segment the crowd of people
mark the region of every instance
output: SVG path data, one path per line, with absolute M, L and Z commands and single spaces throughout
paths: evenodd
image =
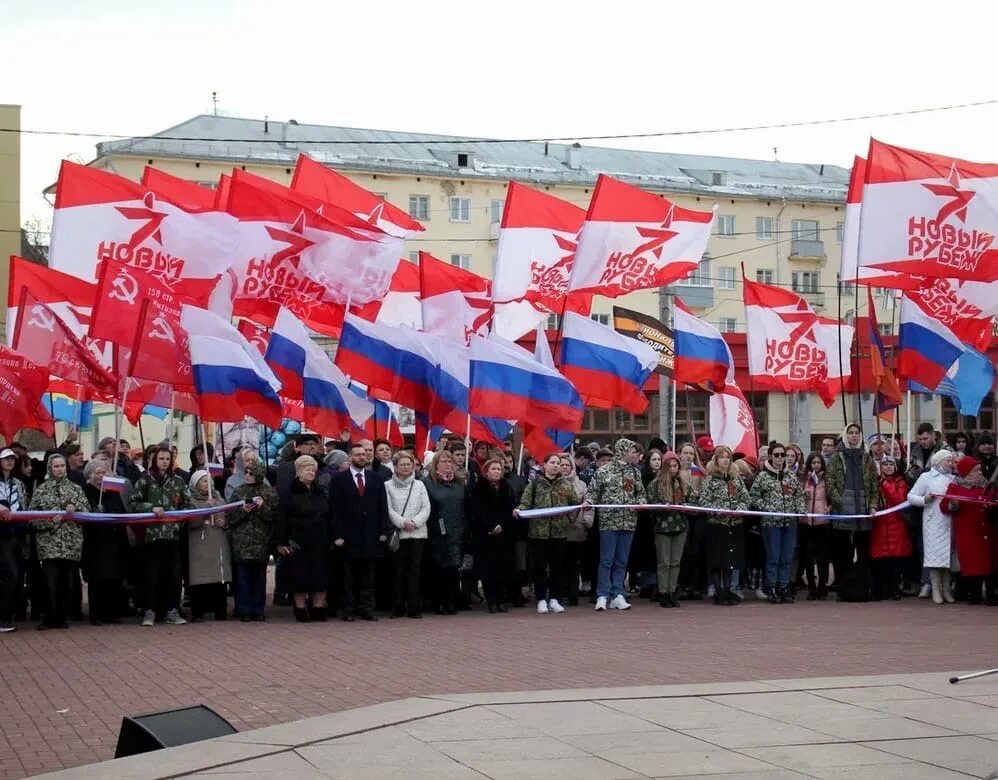
M 455 614 L 481 604 L 492 615 L 532 603 L 539 614 L 558 614 L 587 600 L 597 611 L 630 609 L 634 597 L 646 597 L 668 609 L 704 597 L 722 607 L 736 605 L 751 596 L 777 605 L 809 600 L 868 601 L 917 596 L 942 604 L 957 600 L 998 605 L 998 531 L 994 507 L 996 458 L 994 437 L 959 434 L 949 443 L 927 423 L 908 448 L 888 437 L 865 437 L 855 423 L 807 455 L 795 444 L 768 443 L 756 456 L 733 452 L 704 436 L 671 452 L 659 438 L 644 446 L 622 437 L 609 449 L 594 443 L 517 464 L 512 449 L 450 438 L 420 462 L 410 449 L 394 450 L 388 441 L 323 441 L 308 433 L 294 438 L 274 464 L 263 464 L 254 448 L 231 453 L 219 477 L 211 445 L 195 447 L 186 471 L 167 442 L 134 451 L 125 440 L 104 439 L 89 461 L 74 439 L 36 461 L 16 442 L 0 452 L 0 610 L 0 633 L 15 630 L 17 621 L 37 620 L 39 629 L 66 628 L 71 620 L 83 620 L 83 582 L 92 625 L 138 619 L 144 627 L 232 617 L 245 622 L 266 620 L 268 565 L 275 561 L 274 604 L 291 606 L 296 620 L 313 623 L 337 614 L 345 621 Z M 111 515 L 216 508 L 193 517 L 141 523 L 11 519 L 11 510 L 94 511 Z M 110 488 L 105 476 L 116 477 L 121 490 Z

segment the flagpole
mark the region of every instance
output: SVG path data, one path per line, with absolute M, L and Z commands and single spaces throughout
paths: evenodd
M 205 426 L 203 420 L 199 420 L 200 430 L 205 463 L 205 468 L 209 473 L 209 479 L 210 477 L 210 470 L 208 467 L 209 461 Z M 211 492 L 209 488 L 209 496 Z
M 863 427 L 862 390 L 861 379 L 862 347 L 858 329 L 854 329 L 854 336 L 858 355 L 856 361 L 856 379 L 858 415 L 857 423 L 863 433 Z M 858 265 L 854 283 L 854 316 L 857 322 L 859 318 L 858 312 L 859 308 L 859 276 Z M 841 362 L 842 358 L 840 351 L 840 375 L 842 372 Z
M 907 392 L 906 401 L 907 419 L 905 448 L 910 447 L 912 440 L 913 433 L 912 428 L 912 393 L 909 385 Z
M 840 395 L 842 408 L 844 428 L 849 426 L 844 372 L 841 369 L 841 363 L 843 350 L 842 335 L 842 281 L 841 274 L 837 274 L 837 294 L 838 320 L 837 324 L 838 344 L 840 367 Z
M 386 426 L 385 439 L 390 444 L 390 435 L 392 420 L 392 415 L 391 408 L 389 405 L 388 410 L 388 418 Z
M 471 416 L 469 412 L 467 416 L 466 440 L 466 447 L 465 470 L 469 470 L 470 460 L 470 454 L 472 446 L 470 437 L 471 431 Z
M 120 407 L 115 403 L 115 436 L 113 462 L 110 465 L 109 471 L 112 476 L 117 476 L 117 466 L 121 434 L 121 430 L 123 410 L 127 404 L 127 399 L 131 381 L 130 377 L 126 377 L 124 382 L 123 393 Z M 99 492 L 98 504 L 102 506 L 103 492 L 103 479 L 101 485 Z
M 675 380 L 670 380 L 671 387 L 670 389 L 672 397 L 671 402 L 671 447 L 673 452 L 676 452 L 677 434 L 676 426 L 677 420 L 677 389 Z
M 518 455 L 516 472 L 518 476 L 522 473 L 522 467 L 524 455 L 524 443 L 521 437 L 521 442 L 519 448 L 519 453 Z

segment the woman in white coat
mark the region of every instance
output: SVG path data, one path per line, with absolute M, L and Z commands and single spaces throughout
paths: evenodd
M 953 453 L 947 450 L 940 450 L 930 458 L 930 469 L 919 477 L 908 494 L 907 499 L 913 506 L 924 507 L 922 528 L 923 540 L 923 566 L 929 570 L 933 602 L 938 604 L 954 602 L 951 590 L 951 575 L 950 570 L 953 552 L 952 543 L 951 516 L 941 510 L 941 499 L 954 479 L 953 474 L 954 459 Z
M 430 503 L 425 485 L 414 477 L 415 459 L 408 451 L 399 451 L 392 459 L 394 468 L 392 477 L 385 483 L 390 520 L 399 533 L 400 540 L 398 549 L 395 553 L 395 607 L 391 617 L 421 618 L 421 604 L 419 590 L 421 562 L 425 543 L 428 535 L 426 525 L 430 512 Z

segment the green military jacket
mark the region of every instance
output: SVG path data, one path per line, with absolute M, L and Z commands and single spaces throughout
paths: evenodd
M 167 511 L 189 509 L 194 507 L 188 487 L 180 477 L 171 473 L 164 478 L 162 482 L 157 481 L 147 471 L 137 481 L 131 497 L 130 509 L 134 513 L 146 513 L 158 506 Z M 151 542 L 161 540 L 179 540 L 181 530 L 179 522 L 165 522 L 146 525 L 145 542 Z
M 749 503 L 751 509 L 770 513 L 760 519 L 763 527 L 787 527 L 795 525 L 799 522 L 799 518 L 786 516 L 780 513 L 801 514 L 805 513 L 805 502 L 803 490 L 794 474 L 773 472 L 767 465 L 755 478 L 750 492 Z
M 842 513 L 843 495 L 845 491 L 845 461 L 841 449 L 837 449 L 828 462 L 825 481 L 830 513 Z M 880 491 L 877 469 L 869 452 L 864 452 L 862 460 L 862 483 L 867 512 L 874 512 L 879 503 Z M 872 526 L 872 518 L 845 520 L 833 520 L 833 527 L 840 530 L 870 530 Z
M 520 510 L 541 509 L 578 505 L 581 501 L 581 497 L 577 495 L 573 482 L 564 476 L 559 476 L 552 480 L 540 475 L 525 488 L 519 507 Z M 567 513 L 540 518 L 532 518 L 528 520 L 528 539 L 565 539 L 568 535 L 568 530 L 573 518 Z
M 646 491 L 637 467 L 623 462 L 623 457 L 636 445 L 628 439 L 619 439 L 615 447 L 615 459 L 609 463 L 598 469 L 588 487 L 587 501 L 592 504 L 647 504 Z M 637 523 L 637 513 L 634 509 L 612 510 L 598 509 L 598 522 L 600 531 L 634 531 Z
M 647 487 L 648 503 L 691 504 L 692 491 L 688 484 L 676 483 L 674 491 L 671 495 L 667 494 L 665 485 L 659 475 Z M 688 531 L 688 514 L 677 510 L 652 511 L 655 533 L 673 535 Z
M 67 521 L 35 520 L 32 525 L 36 535 L 36 547 L 39 560 L 62 559 L 80 562 L 82 556 L 83 534 L 82 528 L 77 522 Z M 90 511 L 91 507 L 82 488 L 67 478 L 55 479 L 50 477 L 36 487 L 29 507 L 34 510 L 47 511 L 65 510 L 69 506 L 73 506 L 76 511 Z
M 701 490 L 697 500 L 698 505 L 733 512 L 738 512 L 747 510 L 749 506 L 749 493 L 740 476 L 721 476 L 712 474 L 707 476 L 702 483 Z M 741 525 L 743 520 L 742 516 L 738 514 L 729 515 L 710 513 L 706 515 L 708 524 Z
M 230 501 L 251 501 L 258 496 L 263 499 L 263 505 L 258 507 L 254 505 L 248 512 L 239 507 L 229 512 L 227 516 L 233 560 L 237 562 L 262 561 L 266 562 L 269 558 L 273 520 L 278 501 L 276 491 L 265 483 L 265 470 L 262 464 L 254 464 L 249 468 L 254 468 L 255 484 L 243 483 L 234 489 Z

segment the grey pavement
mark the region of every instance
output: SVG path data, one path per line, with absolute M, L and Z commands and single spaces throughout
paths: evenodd
M 218 780 L 225 778 L 394 778 L 446 780 L 480 779 L 606 780 L 632 778 L 718 778 L 756 780 L 873 778 L 877 780 L 998 777 L 998 675 L 950 686 L 947 673 L 775 680 L 683 685 L 422 696 L 249 731 L 227 737 L 45 775 L 49 778 L 128 780 L 179 777 Z

